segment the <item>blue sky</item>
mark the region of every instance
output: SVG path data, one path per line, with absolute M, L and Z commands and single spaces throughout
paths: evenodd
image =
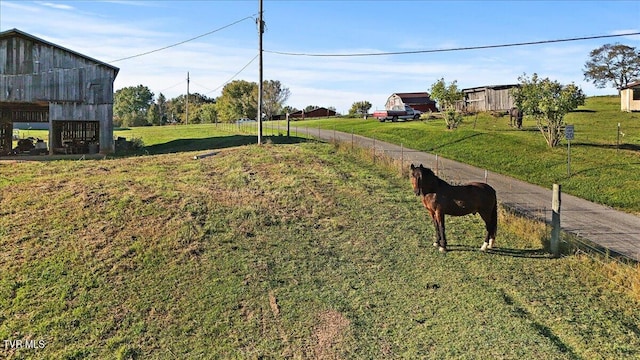
M 640 31 L 640 1 L 330 1 L 264 0 L 264 80 L 278 80 L 292 92 L 287 104 L 299 108 L 309 105 L 332 106 L 345 114 L 353 102 L 364 100 L 371 102 L 374 109 L 383 108 L 387 97 L 395 92 L 427 91 L 434 82 L 441 78 L 448 82 L 456 80 L 460 88 L 517 83 L 519 75 L 536 73 L 564 84 L 574 82 L 589 96 L 618 93 L 614 88 L 598 89 L 584 80 L 583 69 L 590 51 L 607 43 L 619 43 L 640 48 L 640 35 L 492 49 L 394 55 L 345 57 L 325 57 L 281 55 L 274 52 L 313 54 L 348 54 L 434 50 L 619 34 Z M 168 99 L 186 93 L 186 76 L 190 73 L 190 91 L 213 97 L 219 96 L 223 85 L 231 79 L 258 81 L 258 54 L 258 37 L 255 21 L 258 11 L 258 0 L 218 1 L 143 1 L 139 0 L 83 1 L 22 1 L 0 0 L 0 32 L 15 28 L 121 68 L 114 89 L 141 84 L 148 86 L 157 96 L 161 91 Z M 163 50 L 125 60 L 117 60 L 155 50 L 217 30 L 221 29 L 192 41 Z

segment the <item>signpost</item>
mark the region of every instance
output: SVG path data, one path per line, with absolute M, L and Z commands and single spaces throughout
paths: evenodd
M 574 125 L 566 125 L 565 130 L 565 139 L 567 140 L 568 148 L 568 161 L 567 165 L 568 175 L 570 178 L 571 174 L 571 170 L 570 163 L 571 165 L 570 147 L 570 143 L 574 138 Z

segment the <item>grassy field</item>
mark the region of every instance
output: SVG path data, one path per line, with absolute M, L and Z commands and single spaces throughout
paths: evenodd
M 582 198 L 636 214 L 640 213 L 640 135 L 640 114 L 620 112 L 619 97 L 614 96 L 588 97 L 586 104 L 573 113 L 567 114 L 564 122 L 575 125 L 575 139 L 571 144 L 571 177 L 567 170 L 567 143 L 563 140 L 562 145 L 552 149 L 548 148 L 534 121 L 525 116 L 522 131 L 509 127 L 509 117 L 494 117 L 488 114 L 466 117 L 463 123 L 457 130 L 447 131 L 442 119 L 392 123 L 380 123 L 375 119 L 346 119 L 312 120 L 292 123 L 302 128 L 317 127 L 355 133 L 419 150 L 426 151 L 520 179 L 549 188 L 554 183 L 562 184 L 563 191 Z M 622 133 L 618 146 L 618 122 Z
M 0 339 L 6 340 L 0 354 L 10 359 L 85 359 L 264 358 L 369 359 L 376 358 L 627 359 L 640 357 L 640 304 L 634 296 L 640 284 L 628 283 L 626 270 L 582 256 L 548 257 L 544 246 L 548 241 L 546 227 L 501 212 L 497 249 L 486 254 L 477 251 L 483 240 L 483 224 L 478 217 L 446 218 L 451 252 L 441 255 L 431 245 L 435 233 L 407 180 L 353 153 L 331 145 L 273 138 L 264 146 L 246 145 L 256 139 L 206 127 L 192 133 L 199 149 L 216 149 L 217 155 L 193 161 L 194 152 L 170 153 L 185 145 L 179 132 L 167 135 L 144 133 L 158 129 L 129 129 L 159 155 L 100 160 L 0 163 Z M 34 341 L 38 349 L 13 349 L 8 341 Z

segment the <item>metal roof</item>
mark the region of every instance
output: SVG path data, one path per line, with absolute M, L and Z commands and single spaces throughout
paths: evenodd
M 630 88 L 634 88 L 640 86 L 640 80 L 636 80 L 638 81 L 631 82 L 627 84 L 627 85 L 620 88 L 620 90 L 628 89 Z
M 6 31 L 0 32 L 0 40 L 13 37 L 20 37 L 28 39 L 49 46 L 51 46 L 85 59 L 100 65 L 108 67 L 115 71 L 114 78 L 119 73 L 119 68 L 109 64 L 101 61 L 79 53 L 61 46 L 42 39 L 35 36 L 14 28 Z

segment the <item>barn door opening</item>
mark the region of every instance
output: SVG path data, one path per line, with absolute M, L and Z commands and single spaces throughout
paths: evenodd
M 36 129 L 44 129 L 48 128 L 49 115 L 48 110 L 48 105 L 42 102 L 30 103 L 6 102 L 0 102 L 0 156 L 5 155 L 16 155 L 40 153 L 46 153 L 46 146 L 44 142 L 37 145 L 45 145 L 45 147 L 39 149 L 33 144 L 37 139 L 32 138 L 24 139 L 17 139 L 18 144 L 15 147 L 13 141 L 14 129 L 25 129 L 32 126 Z
M 93 154 L 99 152 L 99 141 L 100 137 L 99 130 L 99 121 L 53 121 L 53 129 L 52 147 L 54 153 L 63 154 Z

